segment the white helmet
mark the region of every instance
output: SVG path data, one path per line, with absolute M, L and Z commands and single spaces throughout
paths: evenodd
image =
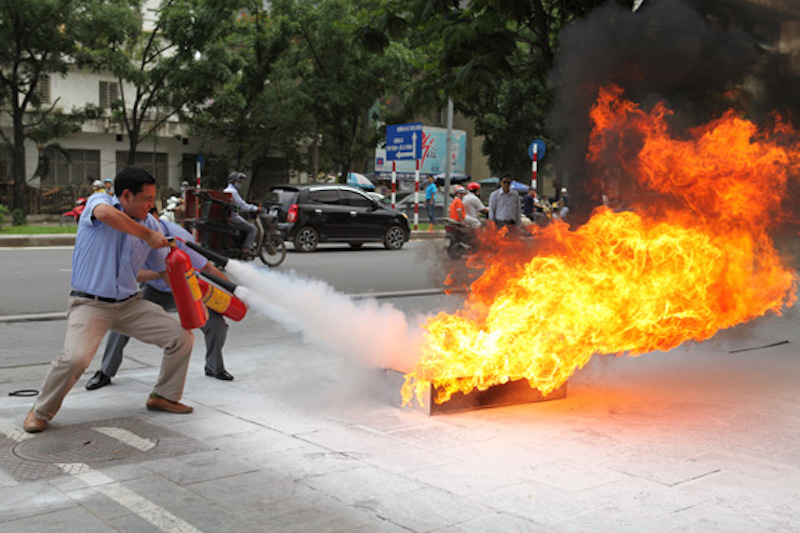
M 92 184 L 93 187 L 103 188 L 103 182 L 99 180 L 95 180 Z
M 566 194 L 567 193 L 567 189 L 564 187 L 562 187 L 560 191 L 562 194 Z

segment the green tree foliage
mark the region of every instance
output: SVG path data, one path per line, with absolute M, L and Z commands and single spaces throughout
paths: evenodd
M 191 105 L 206 98 L 216 86 L 229 77 L 228 69 L 232 64 L 228 50 L 219 45 L 221 37 L 228 33 L 231 29 L 239 2 L 227 1 L 181 0 L 163 0 L 153 21 L 139 16 L 136 25 L 126 25 L 124 39 L 110 42 L 102 50 L 83 56 L 84 64 L 99 70 L 110 71 L 119 81 L 119 99 L 112 104 L 113 115 L 128 135 L 129 149 L 128 164 L 134 163 L 138 144 L 152 135 L 156 135 L 160 127 L 173 117 L 180 116 Z
M 545 129 L 545 117 L 553 98 L 547 77 L 552 68 L 561 29 L 603 1 L 599 0 L 573 0 L 567 1 L 545 0 L 473 0 L 466 2 L 444 2 L 437 0 L 419 0 L 413 5 L 412 20 L 417 32 L 414 43 L 430 59 L 409 101 L 442 107 L 445 96 L 453 97 L 456 109 L 474 120 L 476 133 L 485 136 L 484 149 L 493 173 L 511 172 L 516 176 L 525 176 L 530 167 L 526 146 L 534 139 L 548 139 Z
M 297 149 L 307 128 L 307 115 L 297 101 L 294 81 L 281 68 L 280 58 L 289 46 L 287 40 L 271 16 L 258 3 L 239 14 L 230 33 L 221 36 L 215 47 L 226 52 L 228 60 L 228 78 L 216 87 L 212 97 L 193 108 L 192 124 L 194 133 L 204 138 L 227 140 L 222 167 L 251 170 L 273 150 L 278 150 L 292 161 L 298 161 Z
M 47 76 L 65 75 L 82 54 L 90 54 L 93 46 L 113 44 L 120 35 L 114 30 L 132 15 L 126 1 L 76 0 L 1 0 L 0 5 L 0 108 L 9 116 L 12 126 L 10 134 L 0 130 L 0 138 L 11 154 L 14 189 L 12 208 L 24 210 L 26 206 L 26 176 L 25 145 L 26 139 L 32 139 L 40 145 L 76 130 L 83 118 L 82 109 L 66 113 L 58 105 L 58 99 L 52 102 L 43 101 L 43 88 Z
M 390 14 L 396 6 L 384 0 L 315 0 L 311 1 L 281 0 L 273 3 L 274 14 L 290 43 L 284 58 L 287 72 L 295 82 L 299 105 L 308 112 L 313 127 L 308 133 L 313 142 L 318 142 L 321 165 L 328 163 L 344 177 L 354 163 L 365 161 L 382 136 L 375 121 L 375 104 L 407 75 L 409 50 L 399 38 L 405 27 L 404 20 Z

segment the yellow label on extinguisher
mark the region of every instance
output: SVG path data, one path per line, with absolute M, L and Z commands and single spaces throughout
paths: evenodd
M 193 268 L 190 268 L 185 275 L 186 281 L 191 293 L 194 300 L 198 301 L 202 299 L 202 292 L 199 286 L 195 272 Z
M 231 299 L 230 295 L 224 291 L 216 288 L 210 284 L 207 292 L 203 299 L 203 303 L 209 308 L 223 315 L 230 305 Z

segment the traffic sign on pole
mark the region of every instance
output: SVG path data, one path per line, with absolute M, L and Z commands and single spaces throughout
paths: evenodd
M 422 158 L 422 145 L 423 127 L 422 123 L 408 123 L 410 124 L 392 125 L 387 125 L 386 142 L 386 159 L 389 161 L 402 160 L 416 160 Z

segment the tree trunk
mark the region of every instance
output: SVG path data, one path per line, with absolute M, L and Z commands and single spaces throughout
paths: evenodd
M 23 120 L 23 111 L 15 105 L 13 111 L 13 135 L 14 141 L 12 151 L 12 173 L 14 185 L 13 190 L 13 194 L 12 209 L 19 209 L 27 213 L 26 175 L 25 138 Z M 17 101 L 17 95 L 13 94 L 14 101 Z
M 135 127 L 128 131 L 129 137 L 129 147 L 127 160 L 126 164 L 129 166 L 135 165 L 137 149 L 139 143 L 140 131 L 139 127 Z

